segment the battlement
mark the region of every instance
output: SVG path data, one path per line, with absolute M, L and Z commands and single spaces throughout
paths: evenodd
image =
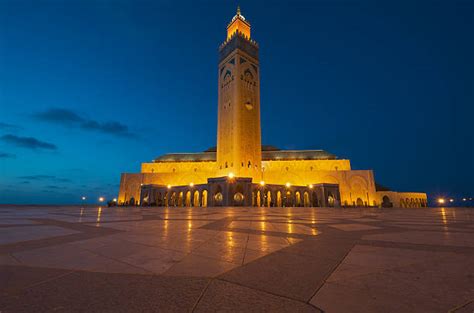
M 237 30 L 232 36 L 221 44 L 219 48 L 219 62 L 226 58 L 230 53 L 236 49 L 239 49 L 245 52 L 249 55 L 255 59 L 258 59 L 258 51 L 259 47 L 257 42 L 249 38 L 242 33 Z

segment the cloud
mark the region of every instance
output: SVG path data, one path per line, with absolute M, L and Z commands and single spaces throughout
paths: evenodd
M 1 137 L 0 138 L 3 141 L 9 144 L 24 148 L 35 150 L 39 149 L 52 150 L 57 150 L 57 146 L 53 144 L 47 142 L 41 141 L 35 138 L 31 137 L 22 137 L 10 134 L 8 134 Z
M 55 179 L 56 177 L 57 176 L 47 175 L 31 175 L 27 176 L 20 176 L 19 178 L 23 179 L 36 180 L 40 180 Z
M 51 189 L 57 189 L 55 190 L 60 189 L 66 189 L 64 188 L 66 187 L 53 185 L 49 185 L 44 188 Z
M 24 180 L 44 181 L 46 180 L 58 182 L 72 182 L 70 179 L 66 178 L 62 178 L 51 175 L 26 175 L 28 176 L 23 176 L 17 177 Z
M 14 154 L 4 152 L 0 152 L 0 158 L 16 158 L 16 155 Z
M 14 131 L 22 129 L 22 127 L 16 125 L 0 122 L 0 129 L 3 130 Z
M 36 113 L 31 116 L 38 120 L 65 126 L 77 127 L 85 130 L 98 132 L 121 137 L 136 137 L 136 134 L 130 132 L 127 126 L 119 122 L 115 121 L 100 122 L 95 120 L 85 118 L 71 110 L 59 108 L 52 108 L 45 111 Z
M 64 124 L 66 125 L 72 123 L 78 122 L 82 122 L 85 120 L 74 112 L 66 109 L 53 108 L 46 111 L 33 114 L 33 117 L 39 120 L 56 123 Z

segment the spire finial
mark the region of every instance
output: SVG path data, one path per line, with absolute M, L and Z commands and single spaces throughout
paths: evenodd
M 241 12 L 239 4 L 237 7 L 237 15 L 241 15 Z

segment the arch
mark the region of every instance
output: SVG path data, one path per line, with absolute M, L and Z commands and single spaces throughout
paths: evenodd
M 311 198 L 312 205 L 310 206 L 315 207 L 320 207 L 320 205 L 317 194 L 314 190 L 311 195 L 312 200 Z
M 299 191 L 296 191 L 295 196 L 295 206 L 300 207 L 301 205 L 301 195 Z
M 169 192 L 165 192 L 167 193 L 164 193 L 163 202 L 163 206 L 167 207 L 168 205 L 169 207 L 168 201 L 169 203 Z
M 384 195 L 382 199 L 382 207 L 393 207 L 393 205 L 390 199 L 387 195 Z
M 266 193 L 266 200 L 265 198 L 266 205 L 264 206 L 268 207 L 271 207 L 272 202 L 272 198 L 271 191 L 267 190 Z
M 309 193 L 306 190 L 303 195 L 303 199 L 304 207 L 309 207 L 311 206 L 310 203 Z
M 293 193 L 289 190 L 287 190 L 285 194 L 285 207 L 290 207 L 294 206 L 294 204 Z
M 241 186 L 240 184 L 236 186 L 235 191 L 233 197 L 233 201 L 235 205 L 242 205 L 244 200 L 243 189 L 242 184 Z
M 207 207 L 208 205 L 208 192 L 205 188 L 202 192 L 201 197 L 201 206 L 203 207 Z
M 256 195 L 255 191 L 252 191 L 252 206 L 256 206 Z
M 193 197 L 192 206 L 199 207 L 200 205 L 200 197 L 199 192 L 197 189 L 194 193 Z
M 333 194 L 330 192 L 329 191 L 327 200 L 328 206 L 329 207 L 334 207 L 335 202 L 335 198 Z
M 179 191 L 178 201 L 178 205 L 179 207 L 183 206 L 183 201 L 184 195 L 182 191 L 180 193 Z
M 256 198 L 256 203 L 257 207 L 260 207 L 262 203 L 261 198 L 261 192 L 259 191 L 257 191 Z
M 405 201 L 402 197 L 402 199 L 400 199 L 400 206 L 401 208 L 405 208 Z
M 356 206 L 359 207 L 363 207 L 364 205 L 364 203 L 362 199 L 361 198 L 357 198 L 356 202 Z
M 281 192 L 279 189 L 277 192 L 276 202 L 276 206 L 278 207 L 282 207 L 282 199 Z
M 176 206 L 177 202 L 176 196 L 176 192 L 173 192 L 170 199 L 171 203 L 169 204 L 172 206 Z
M 220 185 L 218 185 L 214 193 L 213 198 L 214 204 L 217 206 L 221 206 L 222 204 L 223 198 L 222 189 Z
M 187 191 L 186 193 L 185 204 L 186 207 L 190 207 L 191 205 L 191 191 Z

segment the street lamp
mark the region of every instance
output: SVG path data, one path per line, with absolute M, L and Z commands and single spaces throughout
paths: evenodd
M 98 201 L 99 199 L 99 202 L 103 202 L 104 201 L 104 197 L 99 197 Z

